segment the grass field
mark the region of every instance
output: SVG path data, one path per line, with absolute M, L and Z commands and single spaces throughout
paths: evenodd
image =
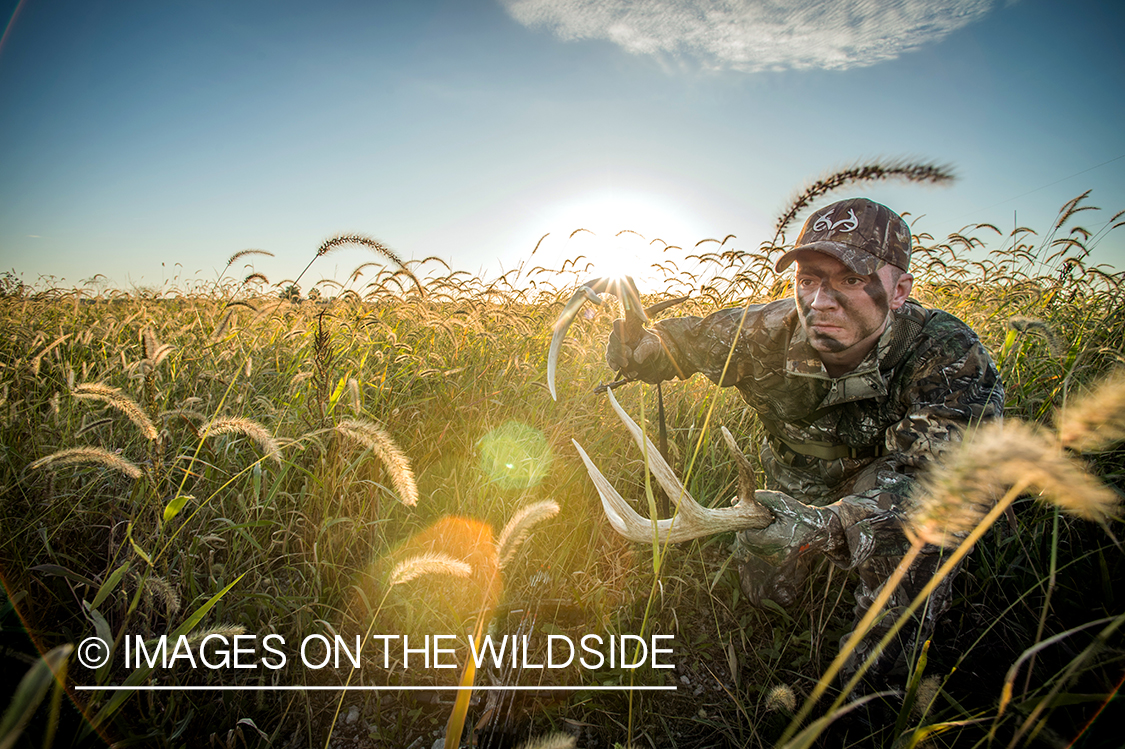
M 594 385 L 614 378 L 603 362 L 605 338 L 618 311 L 607 305 L 574 322 L 560 358 L 558 403 L 548 394 L 545 371 L 553 321 L 584 276 L 574 269 L 521 268 L 489 283 L 431 260 L 404 264 L 367 239 L 373 258 L 343 282 L 270 284 L 270 257 L 239 252 L 218 280 L 148 293 L 28 288 L 6 276 L 0 300 L 0 561 L 6 597 L 0 609 L 9 708 L 0 726 L 0 746 L 94 745 L 98 734 L 120 746 L 427 747 L 459 720 L 481 746 L 510 746 L 559 731 L 578 737 L 578 746 L 774 746 L 833 658 L 852 618 L 846 573 L 824 567 L 795 607 L 754 609 L 744 601 L 728 553 L 730 534 L 653 552 L 616 537 L 570 440 L 577 439 L 617 488 L 647 515 L 643 461 Z M 1015 478 L 1012 511 L 981 539 L 956 583 L 956 600 L 901 695 L 879 698 L 825 731 L 818 741 L 851 746 L 1020 746 L 1103 746 L 1120 736 L 1125 568 L 1119 517 L 1100 524 L 1074 517 L 1075 507 L 1033 497 L 1044 486 Z M 1056 453 L 1069 444 L 1081 469 L 1120 493 L 1125 462 L 1121 376 L 1078 413 L 1086 443 L 1061 428 L 1080 393 L 1117 371 L 1125 357 L 1125 272 L 1090 266 L 1088 252 L 1122 221 L 1079 198 L 1064 207 L 1054 225 L 1005 233 L 983 224 L 942 240 L 916 236 L 914 297 L 968 321 L 992 353 L 1008 390 L 1006 416 L 1040 426 Z M 737 471 L 717 436 L 725 424 L 751 457 L 761 429 L 736 396 L 696 378 L 663 386 L 672 461 L 694 497 L 717 505 L 734 494 Z M 674 668 L 463 669 L 472 632 L 530 636 L 530 663 L 542 663 L 548 635 L 671 635 Z M 691 272 L 664 265 L 665 287 L 645 302 L 689 295 L 671 314 L 692 314 L 790 294 L 770 268 L 780 249 L 703 240 Z M 451 635 L 450 669 L 404 667 L 400 652 L 366 651 L 360 664 L 308 668 L 297 661 L 297 644 L 312 634 L 351 642 L 374 635 Z M 466 705 L 448 691 L 218 691 L 214 687 L 453 686 L 468 677 L 478 685 L 675 686 L 677 691 L 476 692 Z M 124 668 L 124 648 L 185 634 L 187 655 L 164 667 Z M 239 636 L 258 636 L 253 668 L 191 668 L 191 659 Z M 625 408 L 655 432 L 656 388 L 634 383 L 616 390 Z M 98 635 L 115 647 L 108 666 L 85 669 L 65 647 Z M 261 638 L 283 636 L 289 658 L 280 669 L 262 664 Z M 138 693 L 77 691 L 76 687 L 123 685 L 209 688 Z M 824 716 L 840 686 L 835 682 L 810 714 Z M 50 686 L 48 660 L 64 679 L 66 693 Z M 358 238 L 344 238 L 318 249 L 316 258 Z

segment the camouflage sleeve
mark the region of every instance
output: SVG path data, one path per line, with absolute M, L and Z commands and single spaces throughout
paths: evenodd
M 914 359 L 913 374 L 904 385 L 900 395 L 909 405 L 906 416 L 886 431 L 886 447 L 890 452 L 862 470 L 850 488 L 850 492 L 831 505 L 840 520 L 843 537 L 829 552 L 836 562 L 851 568 L 874 556 L 901 556 L 909 545 L 901 529 L 901 523 L 918 476 L 953 444 L 959 443 L 965 429 L 983 422 L 1002 418 L 1004 393 L 997 371 L 987 352 L 972 331 L 961 324 L 950 336 L 928 342 Z
M 724 386 L 736 384 L 748 373 L 743 371 L 755 361 L 757 351 L 767 340 L 780 336 L 783 341 L 788 334 L 784 315 L 785 305 L 777 303 L 722 310 L 705 317 L 688 316 L 663 320 L 655 324 L 652 330 L 661 340 L 661 352 L 636 366 L 640 379 L 652 383 L 679 377 L 685 379 L 696 373 L 702 373 L 716 383 Z M 738 343 L 731 358 L 731 346 L 737 336 Z

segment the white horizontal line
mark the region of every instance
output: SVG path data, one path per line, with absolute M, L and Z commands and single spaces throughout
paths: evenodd
M 273 691 L 476 691 L 480 692 L 491 691 L 677 691 L 677 686 L 478 686 L 474 687 L 448 686 L 304 686 L 297 685 L 264 686 L 250 686 L 74 686 L 76 691 Z

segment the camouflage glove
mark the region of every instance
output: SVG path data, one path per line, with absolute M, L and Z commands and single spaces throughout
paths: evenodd
M 775 519 L 771 524 L 760 530 L 743 530 L 738 533 L 737 542 L 741 549 L 777 567 L 793 556 L 811 551 L 832 552 L 844 542 L 841 523 L 835 512 L 830 508 L 807 505 L 781 492 L 758 490 L 755 494 L 755 499 L 773 512 Z
M 625 320 L 616 319 L 607 344 L 606 361 L 610 368 L 632 379 L 639 379 L 649 382 L 658 382 L 659 379 L 646 379 L 643 365 L 647 362 L 654 362 L 656 354 L 660 352 L 662 347 L 659 337 L 646 329 L 641 329 L 639 337 L 626 342 Z

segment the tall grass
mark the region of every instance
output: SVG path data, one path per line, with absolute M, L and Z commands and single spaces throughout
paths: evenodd
M 672 683 L 679 691 L 635 696 L 633 728 L 624 695 L 592 691 L 562 702 L 417 699 L 413 693 L 158 693 L 157 697 L 70 691 L 70 699 L 107 738 L 176 745 L 247 743 L 323 746 L 329 734 L 382 746 L 431 745 L 458 709 L 467 728 L 491 714 L 490 734 L 515 744 L 565 727 L 584 745 L 769 746 L 777 742 L 839 652 L 837 642 L 852 622 L 846 574 L 823 566 L 792 609 L 752 609 L 743 600 L 724 537 L 701 540 L 666 554 L 657 580 L 650 561 L 611 533 L 570 441 L 577 437 L 624 495 L 646 506 L 644 470 L 594 386 L 610 375 L 601 360 L 612 309 L 573 324 L 559 372 L 560 403 L 552 402 L 544 379 L 551 324 L 583 276 L 577 270 L 522 266 L 492 281 L 429 260 L 403 261 L 374 240 L 347 234 L 324 243 L 312 260 L 346 242 L 365 244 L 389 264 L 364 263 L 343 282 L 320 282 L 305 295 L 289 280 L 269 287 L 263 274 L 234 267 L 239 260 L 272 263 L 261 251 L 236 253 L 218 280 L 150 293 L 14 287 L 0 301 L 5 336 L 0 344 L 0 563 L 8 604 L 0 613 L 6 630 L 22 624 L 41 653 L 98 633 L 120 646 L 122 636 L 220 631 L 279 633 L 292 643 L 311 633 L 420 632 L 479 625 L 497 632 L 634 633 L 648 610 L 647 632 L 675 635 L 675 673 L 567 672 L 556 677 L 571 684 Z M 1010 499 L 1012 517 L 978 540 L 951 610 L 899 696 L 875 697 L 834 724 L 828 700 L 849 699 L 843 685 L 829 679 L 809 717 L 845 745 L 890 745 L 939 734 L 970 743 L 1105 731 L 1103 714 L 1120 684 L 1122 597 L 1115 582 L 1125 572 L 1116 517 L 1090 524 L 1018 491 Z M 1002 466 L 1049 430 L 1077 476 L 1093 476 L 1119 494 L 1124 465 L 1119 444 L 1120 374 L 1086 400 L 1076 398 L 1121 363 L 1125 336 L 1124 273 L 1090 264 L 1091 252 L 1122 219 L 1093 212 L 1086 194 L 1071 201 L 1042 233 L 976 224 L 944 239 L 915 237 L 916 298 L 959 316 L 976 329 L 996 359 L 1008 391 L 1007 416 L 1030 425 L 992 461 Z M 735 396 L 696 378 L 664 389 L 673 464 L 681 468 L 700 444 L 686 487 L 697 497 L 724 502 L 739 480 L 714 423 L 703 430 L 709 409 L 749 447 L 762 433 Z M 657 264 L 664 286 L 645 303 L 687 295 L 678 315 L 788 294 L 787 281 L 771 271 L 776 242 L 745 251 L 736 241 L 700 242 L 688 268 Z M 163 685 L 453 685 L 464 675 L 385 668 L 380 658 L 356 670 L 157 671 L 146 676 Z M 387 576 L 397 562 L 428 551 L 490 571 L 490 580 L 437 576 L 395 586 Z M 129 677 L 117 661 L 95 672 L 70 663 L 68 685 L 117 685 Z M 617 392 L 633 414 L 656 412 L 653 393 L 636 384 Z M 79 731 L 77 711 L 63 710 L 57 746 Z M 474 675 L 479 679 L 529 679 L 517 672 Z

